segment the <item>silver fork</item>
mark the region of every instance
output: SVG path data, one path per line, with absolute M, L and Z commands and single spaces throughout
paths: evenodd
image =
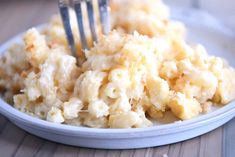
M 65 31 L 69 47 L 71 51 L 73 56 L 77 57 L 76 53 L 76 49 L 75 45 L 74 38 L 71 27 L 70 20 L 69 11 L 69 7 L 73 7 L 75 11 L 77 19 L 80 37 L 82 48 L 83 49 L 88 49 L 88 47 L 85 33 L 84 28 L 82 15 L 82 11 L 81 7 L 82 3 L 85 3 L 88 15 L 89 24 L 93 42 L 97 42 L 97 36 L 95 24 L 94 11 L 92 0 L 59 0 L 59 8 Z M 108 0 L 98 0 L 99 10 L 100 19 L 102 28 L 103 34 L 107 35 L 108 34 L 110 30 L 110 26 L 108 8 Z

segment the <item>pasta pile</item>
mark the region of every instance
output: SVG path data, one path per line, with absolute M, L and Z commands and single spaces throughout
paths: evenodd
M 78 126 L 83 125 L 96 128 L 131 128 L 148 127 L 153 125 L 152 119 L 157 120 L 164 117 L 165 112 L 169 111 L 181 120 L 191 119 L 202 113 L 209 112 L 212 105 L 224 105 L 232 101 L 235 97 L 235 71 L 221 58 L 208 55 L 205 49 L 202 45 L 191 46 L 186 43 L 184 36 L 185 28 L 180 22 L 170 20 L 168 9 L 160 0 L 135 0 L 131 1 L 119 0 L 112 0 L 110 6 L 113 31 L 107 36 L 100 35 L 97 43 L 82 54 L 80 48 L 79 36 L 75 37 L 82 66 L 78 66 L 77 59 L 70 54 L 67 44 L 62 24 L 59 16 L 54 16 L 45 30 L 41 32 L 34 28 L 27 31 L 24 36 L 24 45 L 14 45 L 0 60 L 0 90 L 4 98 L 11 103 L 13 97 L 14 107 L 33 116 L 53 122 Z M 72 14 L 73 31 L 77 32 L 76 20 Z

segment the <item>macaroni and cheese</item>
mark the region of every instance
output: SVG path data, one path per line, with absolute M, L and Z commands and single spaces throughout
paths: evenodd
M 27 31 L 23 36 L 24 45 L 15 45 L 0 58 L 0 92 L 7 101 L 14 104 L 14 107 L 21 111 L 42 119 L 56 123 L 61 123 L 78 126 L 83 125 L 98 128 L 126 128 L 147 127 L 153 125 L 152 120 L 157 120 L 163 117 L 166 112 L 171 112 L 181 120 L 191 119 L 202 113 L 209 112 L 212 105 L 226 105 L 235 98 L 235 70 L 231 67 L 221 58 L 208 55 L 203 45 L 190 46 L 184 39 L 185 29 L 182 23 L 170 20 L 168 8 L 159 0 L 134 0 L 130 1 L 122 0 L 112 0 L 110 4 L 111 22 L 113 30 L 106 37 L 100 33 L 98 42 L 88 50 L 81 51 L 79 35 L 75 35 L 76 46 L 78 50 L 79 60 L 71 55 L 68 47 L 62 23 L 58 15 L 54 16 L 46 28 L 41 32 L 34 28 Z M 75 16 L 71 9 L 71 21 L 74 34 L 78 33 Z

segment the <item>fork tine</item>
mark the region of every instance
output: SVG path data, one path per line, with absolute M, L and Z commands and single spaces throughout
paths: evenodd
M 88 14 L 89 23 L 91 31 L 93 42 L 97 42 L 97 38 L 95 26 L 94 13 L 92 2 L 93 1 L 88 1 L 86 2 Z
M 69 14 L 68 3 L 65 3 L 67 2 L 63 0 L 59 0 L 59 2 L 58 3 L 61 16 L 63 23 L 64 28 L 66 35 L 69 47 L 71 51 L 73 56 L 77 57 L 76 53 L 76 49 L 74 41 L 74 39 L 70 23 L 70 18 Z
M 109 33 L 110 29 L 110 23 L 108 9 L 108 0 L 98 0 L 99 4 L 99 11 L 100 17 L 102 28 L 104 34 L 107 35 Z
M 86 41 L 84 28 L 83 21 L 82 13 L 81 4 L 81 0 L 74 0 L 74 7 L 77 18 L 78 25 L 79 29 L 80 37 L 82 45 L 83 50 L 84 49 L 85 49 L 89 48 L 87 46 L 87 41 Z

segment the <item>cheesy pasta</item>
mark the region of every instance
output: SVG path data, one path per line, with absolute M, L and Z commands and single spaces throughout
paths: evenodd
M 176 117 L 181 120 L 191 119 L 203 113 L 209 112 L 212 105 L 225 105 L 235 99 L 235 70 L 231 67 L 221 58 L 208 55 L 205 48 L 201 45 L 191 46 L 184 40 L 185 29 L 182 23 L 170 20 L 168 9 L 160 0 L 135 0 L 131 1 L 119 0 L 111 0 L 110 9 L 113 30 L 106 36 L 99 33 L 99 41 L 87 50 L 82 51 L 78 36 L 75 38 L 79 55 L 78 59 L 71 55 L 67 43 L 62 23 L 58 15 L 53 17 L 46 28 L 41 32 L 34 28 L 28 30 L 23 37 L 24 45 L 15 45 L 0 58 L 0 91 L 3 97 L 16 108 L 25 113 L 52 122 L 78 126 L 83 125 L 98 128 L 129 128 L 148 127 L 153 125 L 153 120 L 158 120 L 164 116 L 166 112 L 170 112 Z M 73 31 L 77 33 L 76 19 L 73 14 L 71 18 Z

